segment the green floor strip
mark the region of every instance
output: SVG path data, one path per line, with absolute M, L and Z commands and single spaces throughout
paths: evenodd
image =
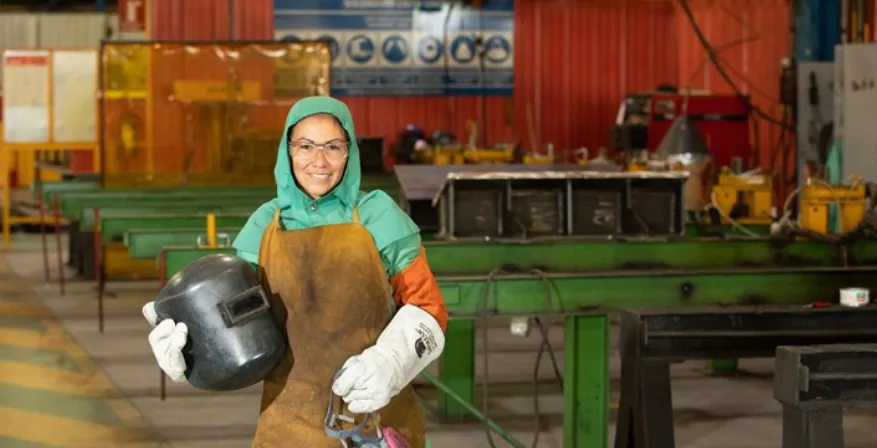
M 62 447 L 23 440 L 8 437 L 0 436 L 0 447 L 7 448 L 62 448 Z
M 77 362 L 66 353 L 60 351 L 44 350 L 34 348 L 6 345 L 0 344 L 0 360 L 16 362 L 26 364 L 43 366 L 73 372 L 81 373 L 82 370 Z
M 105 399 L 98 397 L 87 397 L 68 395 L 60 393 L 16 386 L 5 384 L 0 384 L 0 405 L 7 407 L 74 420 L 110 426 L 121 426 L 122 422 L 115 412 L 109 405 Z
M 16 291 L 0 291 L 0 301 L 20 301 L 21 297 L 20 293 Z
M 40 332 L 44 332 L 48 330 L 44 322 L 39 318 L 7 316 L 0 316 L 0 328 L 6 328 Z

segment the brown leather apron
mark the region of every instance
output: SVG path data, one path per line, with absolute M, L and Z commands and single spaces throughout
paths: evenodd
M 340 441 L 325 434 L 324 423 L 334 377 L 349 357 L 359 354 L 374 343 L 391 318 L 389 284 L 372 236 L 359 222 L 358 214 L 354 208 L 353 222 L 286 231 L 281 228 L 278 211 L 264 234 L 260 245 L 259 262 L 262 280 L 289 343 L 289 349 L 284 359 L 264 382 L 260 415 L 252 448 L 306 447 L 311 448 L 339 448 Z M 393 428 L 406 438 L 412 448 L 424 448 L 426 438 L 424 416 L 416 395 L 409 384 L 379 413 L 381 426 Z M 356 418 L 357 423 L 366 416 L 350 414 L 337 398 L 335 410 Z M 369 423 L 368 435 L 376 433 Z

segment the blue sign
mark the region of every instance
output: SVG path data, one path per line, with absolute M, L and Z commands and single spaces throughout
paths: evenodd
M 486 40 L 484 51 L 485 51 L 485 59 L 495 64 L 501 64 L 507 61 L 511 56 L 511 50 L 509 42 L 502 36 L 493 36 Z
M 486 0 L 482 8 L 475 9 L 458 5 L 451 9 L 447 0 L 389 1 L 363 0 L 275 0 L 274 20 L 275 32 L 287 40 L 298 40 L 304 34 L 332 40 L 332 95 L 390 96 L 411 95 L 512 95 L 514 82 L 513 34 L 514 20 L 513 0 Z M 474 44 L 478 37 L 485 39 L 483 48 L 486 67 L 476 63 L 481 49 Z M 452 63 L 446 66 L 441 61 L 446 56 Z M 346 58 L 337 56 L 346 52 Z
M 340 53 L 340 47 L 339 43 L 333 36 L 329 35 L 322 35 L 315 40 L 326 42 L 330 45 L 331 53 L 331 57 L 333 62 L 336 60 Z
M 362 35 L 357 35 L 348 40 L 347 46 L 347 53 L 350 59 L 355 62 L 360 64 L 364 64 L 368 62 L 372 59 L 375 50 L 373 41 L 368 36 Z
M 392 35 L 385 40 L 382 45 L 382 53 L 385 59 L 389 62 L 396 64 L 403 62 L 407 58 L 409 51 L 407 41 L 402 36 L 396 35 Z
M 450 48 L 450 55 L 453 60 L 459 63 L 464 64 L 471 62 L 476 57 L 476 47 L 475 42 L 470 36 L 459 36 L 452 41 Z
M 443 43 L 437 38 L 432 36 L 428 36 L 420 39 L 418 43 L 418 56 L 421 61 L 430 64 L 438 62 L 442 57 L 444 50 Z

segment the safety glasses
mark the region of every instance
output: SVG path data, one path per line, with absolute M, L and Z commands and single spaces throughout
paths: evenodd
M 310 161 L 315 159 L 321 151 L 328 161 L 335 162 L 343 161 L 349 154 L 349 143 L 343 140 L 333 140 L 320 144 L 304 139 L 290 142 L 289 149 L 290 155 L 294 160 L 301 161 Z

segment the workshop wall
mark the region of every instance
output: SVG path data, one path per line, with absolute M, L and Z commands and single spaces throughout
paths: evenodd
M 649 90 L 661 83 L 675 83 L 677 79 L 677 65 L 673 3 L 632 1 L 590 2 L 555 0 L 523 0 L 516 3 L 515 40 L 515 124 L 516 134 L 530 146 L 532 138 L 539 141 L 541 146 L 550 141 L 559 149 L 575 149 L 586 145 L 593 156 L 598 146 L 607 144 L 609 126 L 614 122 L 622 100 L 627 93 Z M 527 109 L 532 109 L 535 125 L 528 125 Z M 526 129 L 535 126 L 535 137 Z
M 516 1 L 515 37 L 516 81 L 514 98 L 486 97 L 344 97 L 353 112 L 360 135 L 380 135 L 392 140 L 403 124 L 416 123 L 430 131 L 441 127 L 466 136 L 465 121 L 487 119 L 482 131 L 490 142 L 506 139 L 523 139 L 527 146 L 552 142 L 558 150 L 588 147 L 592 153 L 607 142 L 608 128 L 614 121 L 620 102 L 625 94 L 649 89 L 660 83 L 673 83 L 723 92 L 731 91 L 708 63 L 697 75 L 705 55 L 678 5 L 670 1 L 610 1 L 520 0 Z M 690 3 L 708 39 L 718 48 L 735 41 L 746 41 L 721 52 L 742 91 L 752 93 L 755 104 L 777 115 L 779 59 L 787 53 L 786 0 L 720 0 Z M 152 33 L 155 39 L 225 39 L 229 38 L 228 8 L 214 8 L 213 0 L 153 0 Z M 234 0 L 233 7 L 235 16 L 234 33 L 236 39 L 269 39 L 273 37 L 273 0 Z M 760 123 L 759 147 L 768 149 L 777 139 L 776 127 Z M 759 159 L 766 163 L 771 156 L 763 149 Z M 532 111 L 532 124 L 528 123 L 528 109 Z
M 230 2 L 218 2 L 214 0 L 151 0 L 149 4 L 152 10 L 149 26 L 152 39 L 159 40 L 227 40 L 231 38 L 238 40 L 256 40 L 273 39 L 273 21 L 274 7 L 273 0 L 234 0 Z M 233 29 L 229 30 L 229 17 L 234 17 Z
M 779 82 L 781 70 L 781 58 L 790 56 L 788 7 L 786 0 L 721 0 L 709 2 L 690 2 L 692 11 L 705 37 L 717 51 L 725 64 L 726 71 L 740 91 L 749 95 L 754 105 L 779 120 L 781 112 L 779 104 Z M 691 83 L 692 88 L 702 88 L 721 93 L 733 93 L 733 89 L 727 84 L 709 61 L 689 22 L 681 8 L 677 6 L 675 15 L 679 69 L 678 84 L 683 85 Z M 780 128 L 764 119 L 757 119 L 758 135 L 757 146 L 759 166 L 772 167 L 780 151 L 777 146 Z M 793 146 L 786 150 L 790 158 L 787 167 L 794 164 L 791 160 L 794 151 Z

